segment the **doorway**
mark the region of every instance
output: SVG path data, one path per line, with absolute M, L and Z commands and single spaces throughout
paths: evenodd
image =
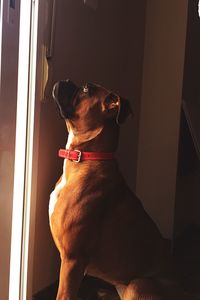
M 21 0 L 19 19 L 26 18 L 27 27 L 22 25 L 17 30 L 26 30 L 16 58 L 19 62 L 16 68 L 19 75 L 15 82 L 15 105 L 11 104 L 14 113 L 9 112 L 9 124 L 14 124 L 12 133 L 8 132 L 7 136 L 12 136 L 12 159 L 3 157 L 4 165 L 0 166 L 3 177 L 8 162 L 12 161 L 10 177 L 12 181 L 7 184 L 7 191 L 12 185 L 16 194 L 10 194 L 9 211 L 9 225 L 3 234 L 7 234 L 8 239 L 5 252 L 7 261 L 6 271 L 9 275 L 9 252 L 11 240 L 11 221 L 12 227 L 13 247 L 17 252 L 11 249 L 10 288 L 10 300 L 16 300 L 17 294 L 20 300 L 27 300 L 57 280 L 59 269 L 59 257 L 50 234 L 48 220 L 48 208 L 49 196 L 61 172 L 63 162 L 56 157 L 58 149 L 64 147 L 67 137 L 66 127 L 56 112 L 51 95 L 53 85 L 57 80 L 70 78 L 80 85 L 88 81 L 93 81 L 101 84 L 128 98 L 134 107 L 135 118 L 122 128 L 120 147 L 118 153 L 121 168 L 129 186 L 141 196 L 144 205 L 166 235 L 171 237 L 173 229 L 173 212 L 175 198 L 176 162 L 178 134 L 173 134 L 178 132 L 178 115 L 180 107 L 181 73 L 183 62 L 184 51 L 180 44 L 171 44 L 176 40 L 176 33 L 181 39 L 181 45 L 184 45 L 187 3 L 180 0 L 175 1 L 173 20 L 177 25 L 177 16 L 180 16 L 180 5 L 182 10 L 179 26 L 173 37 L 166 23 L 159 26 L 154 22 L 147 26 L 152 21 L 162 21 L 160 11 L 166 18 L 166 8 L 169 13 L 172 9 L 167 0 L 163 5 L 158 1 L 127 1 L 117 0 L 108 1 L 104 0 L 94 1 L 96 5 L 86 5 L 93 1 L 71 0 L 65 1 L 59 0 L 29 1 Z M 176 100 L 176 110 L 173 115 L 174 123 L 169 131 L 166 125 L 171 116 L 169 108 L 164 121 L 158 107 L 164 108 L 159 99 L 165 102 L 168 96 Z M 174 69 L 178 60 L 179 71 L 173 83 L 174 90 L 167 94 L 168 88 L 164 83 L 170 78 L 170 67 Z M 172 148 L 168 160 L 164 149 L 166 140 L 162 139 L 163 128 Z M 159 180 L 166 189 L 157 189 L 156 182 L 149 184 L 149 177 Z M 169 63 L 161 64 L 168 50 L 170 50 Z M 155 66 L 152 62 L 152 57 L 156 58 L 156 63 L 159 67 L 155 75 Z M 172 58 L 174 46 L 177 50 L 176 54 L 181 60 Z M 158 165 L 155 149 L 161 150 Z M 16 125 L 22 127 L 18 131 L 19 136 L 15 137 Z M 169 49 L 163 49 L 164 42 L 173 47 Z M 9 277 L 8 275 L 4 287 L 8 290 Z M 169 173 L 162 173 L 163 164 Z M 160 128 L 156 123 L 155 113 L 159 120 Z M 5 209 L 3 204 L 0 212 L 3 216 Z M 16 111 L 25 113 L 23 119 Z M 158 81 L 161 88 L 159 95 L 157 87 Z M 165 209 L 165 217 L 162 216 L 163 205 Z M 19 0 L 14 6 L 19 8 Z M 163 36 L 168 38 L 160 42 Z M 13 259 L 17 261 L 17 266 L 13 263 Z M 2 55 L 2 71 L 4 60 Z M 17 181 L 21 177 L 21 182 Z

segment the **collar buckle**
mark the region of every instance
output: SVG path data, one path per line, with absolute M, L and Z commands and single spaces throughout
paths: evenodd
M 78 155 L 77 159 L 73 159 L 74 162 L 79 163 L 81 161 L 82 153 L 80 150 L 73 150 L 73 151 L 78 153 Z

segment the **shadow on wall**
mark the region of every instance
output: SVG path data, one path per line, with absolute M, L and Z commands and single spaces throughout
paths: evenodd
M 145 9 L 146 5 L 146 1 L 130 1 L 114 0 L 108 1 L 104 0 L 99 2 L 98 8 L 95 10 L 83 4 L 83 1 L 69 1 L 57 1 L 54 53 L 51 61 L 49 61 L 53 75 L 52 83 L 62 79 L 70 78 L 79 85 L 88 82 L 93 82 L 98 83 L 114 91 L 125 98 L 129 99 L 135 111 L 135 116 L 133 120 L 123 126 L 121 135 L 120 146 L 118 155 L 123 173 L 124 173 L 132 189 L 135 189 L 137 152 L 137 148 L 139 112 L 142 78 L 142 70 L 144 43 Z
M 200 204 L 199 206 L 200 188 L 200 121 L 199 115 L 200 107 L 200 84 L 199 86 L 200 68 L 200 20 L 197 7 L 199 2 L 198 0 L 189 0 L 188 11 L 188 19 L 186 43 L 185 54 L 185 59 L 182 98 L 183 98 L 182 113 L 180 130 L 179 151 L 179 158 L 177 182 L 177 189 L 175 215 L 175 235 L 179 234 L 189 226 L 200 225 Z

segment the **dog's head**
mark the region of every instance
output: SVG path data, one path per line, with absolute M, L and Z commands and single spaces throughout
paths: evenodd
M 88 83 L 81 87 L 79 87 L 70 80 L 60 81 L 55 84 L 53 90 L 53 96 L 59 108 L 61 116 L 65 119 L 74 121 L 72 123 L 80 123 L 84 126 L 88 127 L 88 129 L 97 125 L 102 125 L 109 120 L 109 121 L 117 123 L 119 125 L 123 123 L 126 119 L 132 112 L 129 101 L 106 89 L 98 85 L 94 84 Z

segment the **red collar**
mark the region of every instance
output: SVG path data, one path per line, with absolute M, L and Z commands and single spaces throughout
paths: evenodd
M 78 163 L 82 161 L 89 160 L 97 161 L 104 160 L 113 160 L 114 158 L 114 153 L 112 152 L 82 152 L 78 150 L 72 150 L 64 149 L 60 149 L 58 154 L 59 156 L 60 157 L 68 159 Z

